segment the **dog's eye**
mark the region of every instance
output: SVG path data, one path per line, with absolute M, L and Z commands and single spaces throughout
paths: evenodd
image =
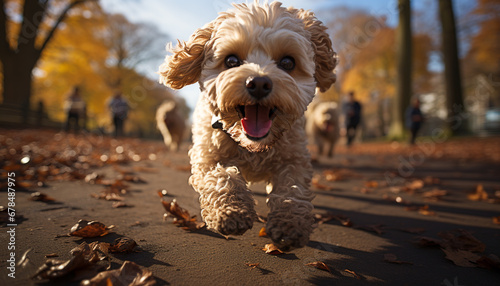
M 295 62 L 293 58 L 289 56 L 285 56 L 279 61 L 278 66 L 282 69 L 286 71 L 292 71 L 295 67 Z
M 237 56 L 233 55 L 230 55 L 226 57 L 225 62 L 226 67 L 229 68 L 237 67 L 237 66 L 241 65 L 241 61 L 240 60 Z

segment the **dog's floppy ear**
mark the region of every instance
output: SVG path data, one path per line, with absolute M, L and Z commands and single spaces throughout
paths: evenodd
M 170 45 L 167 46 L 167 50 L 173 54 L 166 56 L 164 63 L 160 65 L 159 70 L 160 78 L 160 82 L 173 89 L 179 89 L 187 85 L 195 83 L 199 80 L 206 51 L 206 45 L 211 37 L 213 29 L 213 23 L 210 23 L 194 32 L 194 33 L 187 42 L 179 41 L 176 47 L 174 48 Z
M 311 40 L 315 53 L 315 78 L 317 83 L 317 87 L 323 92 L 329 89 L 336 79 L 335 73 L 333 72 L 337 63 L 337 55 L 332 48 L 332 43 L 328 34 L 326 31 L 328 29 L 315 16 L 313 12 L 308 11 L 302 10 L 296 10 L 295 13 L 304 23 L 306 30 L 310 32 L 311 36 Z

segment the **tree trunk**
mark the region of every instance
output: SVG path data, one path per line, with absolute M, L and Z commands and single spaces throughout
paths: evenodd
M 3 68 L 3 105 L 11 109 L 22 110 L 24 115 L 26 115 L 29 109 L 32 83 L 32 74 L 33 66 L 25 60 L 18 60 L 15 56 L 4 61 Z M 26 116 L 23 117 L 26 121 Z
M 412 91 L 411 75 L 412 69 L 412 42 L 411 19 L 411 11 L 410 0 L 398 0 L 399 18 L 399 23 L 397 29 L 397 70 L 398 74 L 396 86 L 396 94 L 392 102 L 392 116 L 391 125 L 389 133 L 389 137 L 393 139 L 399 139 L 403 138 L 404 130 L 405 111 L 409 104 Z
M 468 129 L 467 117 L 465 111 L 463 101 L 459 56 L 458 49 L 454 14 L 451 0 L 439 0 L 439 11 L 442 28 L 442 52 L 444 56 L 446 96 L 447 101 L 448 117 L 447 121 L 449 130 L 452 135 L 457 135 L 467 133 Z

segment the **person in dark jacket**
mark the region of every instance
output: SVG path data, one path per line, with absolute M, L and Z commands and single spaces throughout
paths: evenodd
M 349 147 L 352 143 L 356 135 L 356 130 L 361 120 L 361 111 L 362 107 L 360 103 L 355 99 L 355 94 L 352 90 L 349 94 L 349 101 L 346 103 L 345 108 L 346 117 L 345 118 L 346 129 L 347 139 L 347 144 Z
M 408 108 L 406 111 L 406 120 L 405 118 L 407 128 L 409 129 L 411 133 L 410 142 L 411 145 L 414 145 L 416 140 L 417 134 L 420 129 L 424 119 L 423 115 L 420 109 L 420 101 L 417 97 Z

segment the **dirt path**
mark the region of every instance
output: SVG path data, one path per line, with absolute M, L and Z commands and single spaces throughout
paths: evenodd
M 186 145 L 180 153 L 157 152 L 155 158 L 128 160 L 128 164 L 105 164 L 87 169 L 87 173 L 94 172 L 112 181 L 127 172 L 140 183 L 127 182 L 127 194 L 122 196 L 128 207 L 112 208 L 113 202 L 95 198 L 91 194 L 99 194 L 106 188 L 101 184 L 91 184 L 81 180 L 46 181 L 46 187 L 31 187 L 17 190 L 15 198 L 18 225 L 15 229 L 15 251 L 17 262 L 29 248 L 29 262 L 23 267 L 16 267 L 15 279 L 7 277 L 9 229 L 4 223 L 0 230 L 0 285 L 36 285 L 29 278 L 46 259 L 47 254 L 58 254 L 57 259 L 66 260 L 71 257 L 70 250 L 83 242 L 111 242 L 120 237 L 130 237 L 140 245 L 137 252 L 110 255 L 113 270 L 119 268 L 124 261 L 132 261 L 152 272 L 158 285 L 275 285 L 279 284 L 316 285 L 379 285 L 497 285 L 500 280 L 499 270 L 481 268 L 477 260 L 470 262 L 472 267 L 462 267 L 454 264 L 439 247 L 425 247 L 417 245 L 423 236 L 440 241 L 443 248 L 470 234 L 486 247 L 478 256 L 500 255 L 500 225 L 493 223 L 493 217 L 500 216 L 500 204 L 494 203 L 495 193 L 500 190 L 499 163 L 429 157 L 417 160 L 411 157 L 417 151 L 369 153 L 362 151 L 365 145 L 358 145 L 349 151 L 342 148 L 334 159 L 319 158 L 315 163 L 315 177 L 313 188 L 316 193 L 314 212 L 329 220 L 318 225 L 307 247 L 279 255 L 269 255 L 260 249 L 271 240 L 258 234 L 264 223 L 256 222 L 253 229 L 241 236 L 226 238 L 204 229 L 192 232 L 183 230 L 172 223 L 171 219 L 163 219 L 164 210 L 156 191 L 163 189 L 168 191 L 167 199 L 174 199 L 192 214 L 199 214 L 197 195 L 188 184 L 189 170 Z M 113 227 L 108 235 L 96 238 L 84 238 L 64 236 L 79 219 L 96 220 Z M 265 192 L 263 185 L 251 186 L 255 194 L 258 214 L 266 215 Z M 468 195 L 476 190 L 480 183 L 488 195 L 489 201 L 471 201 Z M 51 196 L 55 201 L 45 202 L 28 200 L 35 190 Z M 71 281 L 71 275 L 61 280 L 46 282 L 41 285 L 78 285 L 79 281 Z M 305 264 L 322 261 L 330 268 L 331 273 Z M 158 142 L 135 142 L 134 148 L 139 148 L 159 144 Z M 2 188 L 2 205 L 6 205 L 7 192 Z M 245 264 L 260 263 L 256 269 Z M 464 261 L 464 257 L 455 257 L 455 261 Z

